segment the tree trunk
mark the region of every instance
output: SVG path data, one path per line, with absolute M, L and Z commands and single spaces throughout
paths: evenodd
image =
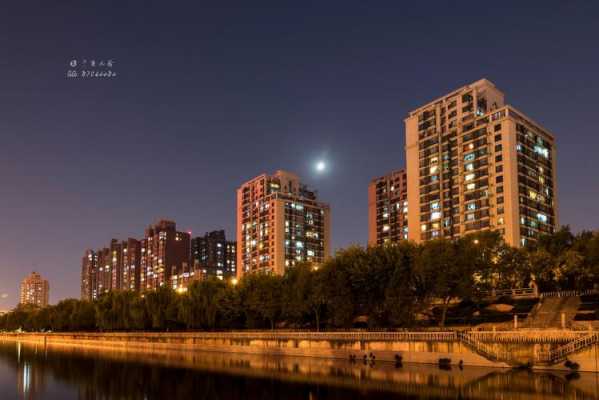
M 445 300 L 443 306 L 442 315 L 440 323 L 440 327 L 444 327 L 445 325 L 446 316 L 448 308 L 449 302 L 451 298 L 448 295 Z
M 319 332 L 320 330 L 320 318 L 319 311 L 317 310 L 315 310 L 316 326 L 316 331 Z

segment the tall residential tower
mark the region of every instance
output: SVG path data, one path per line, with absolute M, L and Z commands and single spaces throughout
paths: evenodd
M 491 229 L 500 231 L 509 245 L 519 246 L 543 233 L 552 233 L 558 224 L 556 188 L 556 147 L 553 135 L 524 114 L 505 103 L 503 94 L 489 80 L 483 79 L 458 89 L 409 113 L 405 121 L 406 135 L 406 154 L 408 179 L 407 192 L 409 208 L 408 215 L 408 238 L 418 242 L 440 237 L 453 238 L 476 231 Z
M 369 184 L 368 193 L 368 208 L 369 230 L 368 242 L 369 246 L 374 246 L 396 242 L 400 240 L 408 238 L 408 224 L 407 177 L 405 168 L 391 172 L 384 176 L 373 179 Z
M 176 225 L 175 221 L 161 220 L 159 222 L 148 227 L 145 232 L 145 237 L 141 242 L 141 269 L 140 286 L 142 291 L 156 289 L 162 286 L 170 284 L 171 276 L 188 267 L 190 256 L 190 234 L 186 232 L 180 232 L 176 230 Z
M 40 307 L 47 307 L 49 300 L 49 286 L 48 281 L 42 278 L 40 274 L 36 272 L 32 272 L 31 274 L 22 280 L 20 287 L 20 304 L 24 305 L 27 304 L 34 305 Z
M 236 276 L 236 243 L 233 241 L 227 241 L 224 230 L 208 232 L 205 235 L 193 238 L 191 242 L 191 265 L 195 271 L 200 271 L 203 276 L 213 276 L 222 279 Z
M 289 268 L 300 262 L 322 263 L 330 254 L 330 209 L 328 205 L 317 200 L 316 192 L 308 189 L 295 174 L 279 170 L 273 175 L 263 174 L 243 184 L 237 191 L 237 276 L 240 277 L 247 273 L 261 272 L 282 275 Z

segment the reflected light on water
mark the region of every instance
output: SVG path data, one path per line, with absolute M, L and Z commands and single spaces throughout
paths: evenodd
M 17 390 L 26 398 L 44 398 L 47 381 L 57 381 L 74 393 L 74 397 L 111 399 L 115 398 L 144 399 L 210 398 L 244 400 L 279 398 L 290 400 L 355 399 L 397 399 L 424 398 L 447 399 L 561 399 L 566 398 L 597 399 L 597 375 L 583 373 L 574 375 L 561 372 L 546 372 L 468 367 L 443 369 L 430 365 L 381 363 L 367 364 L 351 361 L 293 357 L 273 357 L 253 355 L 164 350 L 143 352 L 124 349 L 82 348 L 47 346 L 43 349 L 33 345 L 4 344 L 0 343 L 0 363 L 18 368 Z M 0 387 L 0 394 L 8 389 Z

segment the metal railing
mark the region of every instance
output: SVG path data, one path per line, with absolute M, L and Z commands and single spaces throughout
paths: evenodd
M 540 294 L 540 298 L 555 297 L 572 297 L 590 295 L 599 294 L 599 290 L 593 289 L 589 289 L 581 291 L 576 290 L 560 291 L 544 292 Z
M 431 332 L 297 332 L 257 331 L 255 332 L 201 332 L 169 333 L 160 332 L 150 333 L 64 333 L 66 334 L 56 333 L 50 335 L 56 336 L 75 337 L 83 339 L 101 337 L 108 339 L 139 340 L 150 340 L 160 338 L 179 339 L 183 340 L 188 339 L 245 340 L 301 340 L 324 341 L 328 340 L 335 341 L 422 341 L 435 342 L 444 341 L 448 342 L 457 340 L 456 332 L 447 331 Z
M 593 333 L 574 340 L 553 350 L 537 353 L 537 359 L 539 362 L 553 364 L 566 360 L 567 356 L 599 342 L 599 333 Z
M 512 288 L 508 289 L 493 289 L 489 291 L 484 291 L 480 293 L 486 297 L 497 297 L 508 296 L 514 298 L 534 298 L 539 297 L 538 289 L 533 288 Z
M 511 352 L 504 350 L 498 350 L 492 345 L 479 340 L 471 335 L 468 331 L 463 333 L 459 333 L 458 337 L 461 342 L 465 344 L 484 357 L 493 361 L 512 363 Z
M 513 331 L 468 331 L 469 336 L 477 340 L 485 342 L 524 344 L 559 344 L 566 343 L 584 336 L 588 332 L 580 331 L 553 329 L 538 329 L 524 330 Z

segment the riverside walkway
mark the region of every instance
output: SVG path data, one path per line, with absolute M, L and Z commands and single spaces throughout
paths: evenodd
M 235 352 L 239 353 L 332 358 L 369 358 L 385 361 L 393 361 L 401 357 L 405 362 L 424 363 L 436 363 L 441 359 L 450 359 L 468 365 L 504 367 L 523 366 L 561 368 L 564 362 L 569 361 L 568 365 L 577 364 L 584 370 L 599 372 L 597 367 L 599 332 L 558 329 L 521 329 L 510 331 L 476 331 L 472 330 L 446 331 L 369 332 L 363 331 L 331 332 L 277 331 L 193 332 L 125 332 L 91 333 L 84 332 L 68 333 L 0 333 L 0 341 L 19 341 L 62 346 L 103 347 L 125 350 L 131 349 Z

